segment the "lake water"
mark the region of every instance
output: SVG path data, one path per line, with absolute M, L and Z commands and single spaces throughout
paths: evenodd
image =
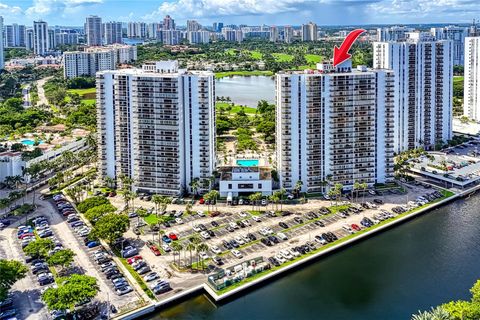
M 275 103 L 275 90 L 274 81 L 271 77 L 263 76 L 253 76 L 249 77 L 239 76 L 234 76 L 232 77 L 226 77 L 218 79 L 216 81 L 215 89 L 217 98 L 219 96 L 230 97 L 233 102 L 240 105 L 244 105 L 252 107 L 256 107 L 259 100 L 265 100 L 271 103 Z
M 468 200 L 460 200 L 421 216 L 401 225 L 318 261 L 313 264 L 279 279 L 226 304 L 216 306 L 203 295 L 198 296 L 149 317 L 149 319 L 226 319 L 230 320 L 261 319 L 306 319 L 365 320 L 378 319 L 401 320 L 410 319 L 411 314 L 451 300 L 468 299 L 469 289 L 480 276 L 479 264 L 480 260 L 480 196 L 476 195 Z

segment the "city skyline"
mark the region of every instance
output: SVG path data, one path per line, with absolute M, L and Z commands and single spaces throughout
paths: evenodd
M 26 22 L 41 19 L 48 21 L 50 25 L 83 26 L 85 16 L 92 14 L 101 16 L 105 20 L 129 22 L 133 21 L 158 22 L 167 14 L 171 15 L 183 26 L 187 19 L 196 19 L 205 25 L 218 21 L 236 24 L 270 24 L 283 25 L 287 24 L 300 25 L 310 20 L 320 25 L 391 24 L 444 23 L 468 23 L 480 16 L 480 8 L 472 0 L 457 0 L 432 2 L 424 0 L 415 1 L 393 0 L 327 0 L 311 1 L 307 0 L 249 1 L 244 0 L 236 1 L 212 0 L 201 1 L 195 0 L 176 0 L 156 2 L 146 0 L 136 1 L 133 7 L 129 1 L 94 0 L 1 0 L 0 5 L 0 15 L 4 16 L 5 24 Z

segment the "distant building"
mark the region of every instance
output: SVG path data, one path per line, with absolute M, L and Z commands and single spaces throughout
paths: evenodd
M 270 27 L 270 35 L 269 39 L 271 42 L 275 42 L 279 41 L 279 32 L 278 27 L 274 26 Z
M 149 23 L 147 27 L 147 37 L 150 39 L 155 39 L 159 40 L 159 38 L 161 38 L 162 23 L 157 23 L 153 22 L 155 23 Z
M 86 48 L 85 51 L 64 52 L 63 56 L 64 76 L 66 78 L 72 78 L 82 76 L 94 76 L 98 71 L 109 70 L 115 70 L 118 64 L 134 62 L 137 58 L 137 48 L 134 46 L 116 44 L 111 46 Z
M 187 39 L 189 43 L 194 44 L 206 44 L 210 42 L 210 32 L 205 30 L 200 30 L 202 31 L 188 31 L 187 34 Z
M 3 18 L 4 17 L 0 16 L 0 70 L 3 70 L 5 66 L 4 47 L 4 33 L 2 32 L 3 28 Z
M 86 19 L 85 26 L 86 44 L 89 46 L 100 46 L 103 44 L 102 37 L 102 20 L 100 17 L 91 15 L 93 16 L 88 16 Z
M 48 52 L 50 48 L 49 44 L 48 25 L 46 22 L 39 20 L 41 21 L 34 21 L 33 34 L 33 49 L 35 54 L 38 55 L 44 55 Z
M 219 193 L 221 197 L 233 197 L 244 196 L 258 192 L 262 193 L 262 195 L 267 196 L 272 194 L 272 186 L 271 167 L 261 167 L 227 166 L 218 168 L 220 175 Z
M 202 29 L 201 23 L 200 25 L 196 20 L 187 20 L 187 32 L 192 31 L 198 31 Z
M 432 148 L 438 143 L 445 143 L 452 138 L 453 96 L 453 45 L 451 41 L 442 40 L 436 41 L 430 33 L 411 32 L 406 34 L 406 41 L 374 42 L 374 68 L 393 70 L 395 74 L 395 96 L 397 108 L 394 120 L 396 124 L 395 139 L 395 153 L 419 147 Z
M 34 29 L 32 28 L 28 28 L 30 29 L 26 29 L 25 38 L 25 45 L 27 50 L 33 51 L 34 49 Z
M 170 45 L 175 45 L 180 44 L 180 43 L 182 39 L 182 35 L 181 31 L 177 30 L 163 30 L 162 32 L 162 36 L 161 40 L 163 44 Z
M 465 38 L 465 46 L 464 87 L 464 115 L 480 123 L 480 36 L 475 37 L 469 37 Z
M 293 40 L 293 36 L 294 32 L 293 31 L 293 27 L 289 26 L 285 26 L 283 32 L 283 39 L 285 43 L 291 43 Z
M 396 41 L 405 40 L 406 38 L 406 33 L 415 31 L 413 30 L 415 29 L 402 26 L 393 26 L 389 27 L 383 28 L 378 28 L 377 31 L 377 41 L 379 42 Z
M 104 23 L 103 28 L 103 36 L 104 44 L 108 45 L 113 44 L 119 44 L 123 43 L 123 38 L 122 23 L 120 22 L 110 21 L 112 22 L 108 22 Z
M 453 65 L 464 65 L 464 59 L 465 39 L 469 34 L 469 27 L 447 26 L 446 27 L 436 28 L 431 28 L 431 32 L 436 40 L 451 40 L 453 43 L 453 54 L 454 52 L 453 61 Z
M 163 30 L 175 30 L 175 24 L 174 19 L 173 19 L 168 15 L 166 15 L 163 21 Z
M 130 38 L 144 39 L 147 38 L 147 24 L 143 22 L 129 22 L 127 26 L 127 37 Z
M 53 52 L 56 48 L 57 44 L 56 43 L 56 37 L 55 30 L 53 29 L 49 29 L 48 32 L 48 50 L 49 52 Z
M 133 187 L 134 191 L 173 195 L 180 195 L 187 191 L 191 191 L 190 182 L 197 178 L 201 180 L 210 178 L 215 168 L 214 73 L 207 71 L 190 71 L 179 69 L 177 61 L 162 61 L 144 65 L 141 69 L 127 69 L 97 72 L 98 153 L 100 178 L 111 177 L 121 183 L 119 177 L 124 176 L 130 177 L 134 180 Z
M 243 40 L 243 34 L 242 30 L 236 30 L 231 27 L 224 27 L 222 30 L 222 34 L 225 41 L 232 42 L 242 42 Z
M 24 47 L 26 46 L 25 39 L 26 33 L 26 29 L 24 25 L 13 24 L 11 25 L 5 25 L 4 28 L 4 41 L 5 47 L 9 48 L 12 47 Z
M 276 132 L 277 168 L 282 189 L 292 190 L 298 181 L 302 181 L 302 191 L 313 193 L 324 192 L 337 183 L 343 184 L 345 190 L 351 190 L 355 182 L 364 182 L 371 186 L 377 183 L 384 183 L 392 181 L 394 177 L 393 162 L 393 142 L 394 126 L 392 121 L 394 112 L 394 73 L 390 70 L 377 70 L 359 66 L 356 71 L 351 69 L 351 61 L 348 60 L 335 68 L 329 63 L 317 65 L 320 70 L 312 70 L 276 73 Z
M 77 45 L 78 43 L 79 38 L 78 34 L 75 30 L 67 29 L 65 30 L 59 30 L 55 32 L 56 46 L 62 45 Z
M 313 23 L 314 22 L 310 22 L 307 24 L 302 25 L 302 41 L 317 41 L 318 37 L 318 29 L 317 24 Z

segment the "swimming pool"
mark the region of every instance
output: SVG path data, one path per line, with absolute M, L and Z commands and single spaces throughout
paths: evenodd
M 25 139 L 21 141 L 21 143 L 28 146 L 32 146 L 35 145 L 35 141 L 30 139 Z M 40 140 L 39 139 L 38 144 L 42 144 L 44 142 Z
M 259 164 L 259 160 L 257 159 L 240 159 L 235 161 L 238 166 L 243 166 L 247 167 L 258 166 Z

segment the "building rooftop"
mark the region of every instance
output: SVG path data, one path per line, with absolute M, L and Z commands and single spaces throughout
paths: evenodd
M 262 167 L 254 166 L 256 167 L 235 166 L 227 166 L 223 167 L 220 167 L 219 170 L 221 176 L 220 180 L 227 181 L 228 181 L 232 180 L 233 174 L 234 173 L 238 174 L 239 173 L 252 173 L 259 174 L 259 179 L 262 180 L 270 180 L 271 178 L 271 168 L 269 167 Z

